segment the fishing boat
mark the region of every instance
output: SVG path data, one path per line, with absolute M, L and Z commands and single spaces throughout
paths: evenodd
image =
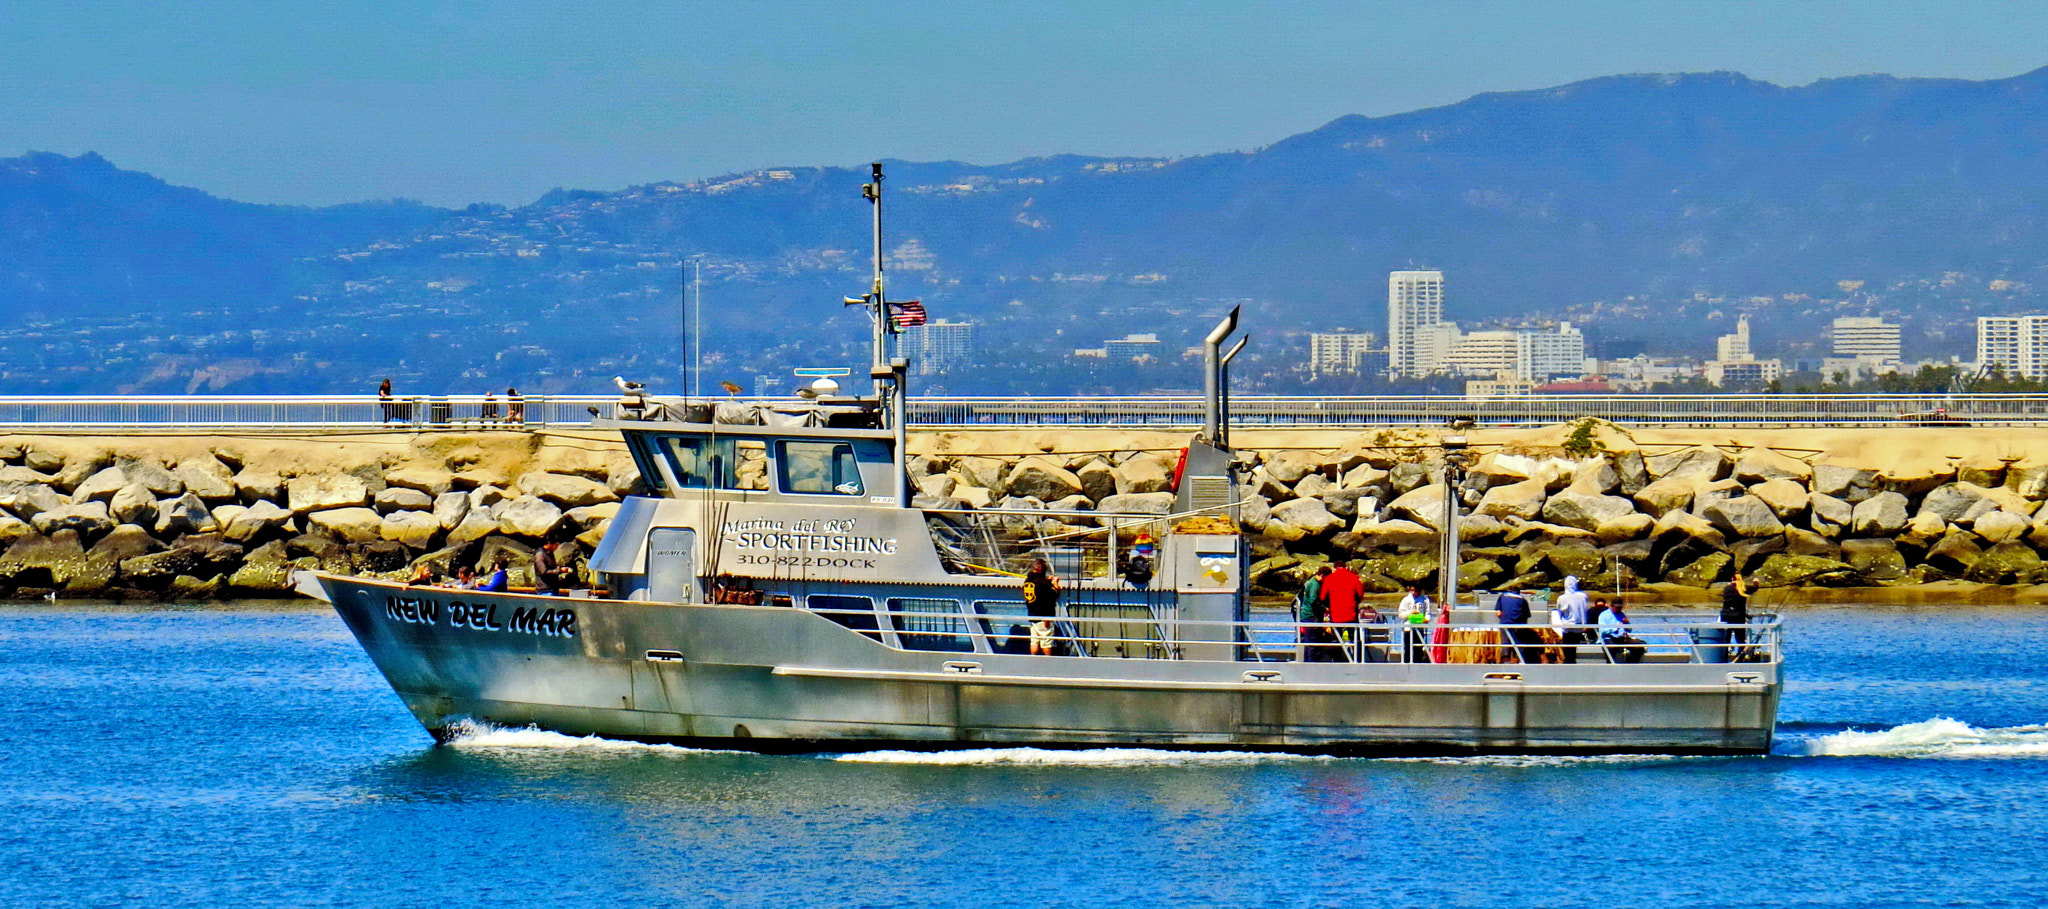
M 1363 754 L 1560 753 L 1765 753 L 1771 746 L 1780 691 L 1780 624 L 1770 614 L 1735 629 L 1698 610 L 1633 618 L 1650 657 L 1637 665 L 1609 661 L 1602 645 L 1578 646 L 1576 664 L 1550 662 L 1562 648 L 1506 649 L 1484 599 L 1456 591 L 1458 496 L 1446 496 L 1445 588 L 1451 640 L 1430 648 L 1403 646 L 1406 626 L 1311 623 L 1253 600 L 1246 580 L 1250 554 L 1237 520 L 1244 461 L 1231 446 L 1226 378 L 1238 313 L 1228 314 L 1204 339 L 1204 424 L 1187 444 L 1168 514 L 917 507 L 906 458 L 907 362 L 887 355 L 899 304 L 885 298 L 881 236 L 882 167 L 862 189 L 875 210 L 873 286 L 847 304 L 865 307 L 873 328 L 870 394 L 823 393 L 799 406 L 656 398 L 634 388 L 595 426 L 620 432 L 648 490 L 625 500 L 588 563 L 595 586 L 561 595 L 453 589 L 318 572 L 300 573 L 299 589 L 331 604 L 407 708 L 438 739 L 477 722 L 640 741 L 779 752 L 1006 747 L 1124 747 Z M 1044 653 L 1031 653 L 1032 624 L 1018 574 L 1043 558 L 1063 584 Z M 1455 489 L 1456 443 L 1443 467 Z M 1149 574 L 1127 570 L 1149 552 Z

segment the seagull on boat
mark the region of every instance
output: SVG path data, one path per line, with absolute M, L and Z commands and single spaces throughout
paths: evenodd
M 620 376 L 615 376 L 613 380 L 615 384 L 621 391 L 629 394 L 643 392 L 645 387 L 643 383 L 629 381 Z

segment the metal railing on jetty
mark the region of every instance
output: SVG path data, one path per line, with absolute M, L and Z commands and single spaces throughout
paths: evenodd
M 1232 422 L 1241 427 L 1379 427 L 1438 426 L 1460 421 L 1489 426 L 1550 425 L 1592 416 L 1623 425 L 1686 427 L 1792 427 L 1934 425 L 2029 426 L 2048 424 L 2048 395 L 1606 395 L 1309 397 L 1305 396 L 1236 396 L 1231 399 Z M 566 427 L 587 424 L 594 414 L 610 416 L 619 399 L 614 395 L 524 395 L 514 398 L 473 395 L 343 396 L 197 395 L 193 396 L 0 396 L 0 431 L 359 430 L 457 430 Z M 909 402 L 909 424 L 921 428 L 1098 428 L 1188 430 L 1202 424 L 1200 396 L 1123 396 L 1119 397 L 923 397 Z

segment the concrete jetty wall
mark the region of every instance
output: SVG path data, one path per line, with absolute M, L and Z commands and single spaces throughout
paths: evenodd
M 1240 523 L 1253 542 L 1255 588 L 1283 594 L 1328 560 L 1356 561 L 1369 585 L 1382 590 L 1433 580 L 1435 539 L 1446 494 L 1463 502 L 1464 586 L 1543 585 L 1574 574 L 1603 589 L 1656 584 L 1705 589 L 1741 566 L 1763 587 L 1868 588 L 1964 582 L 2014 586 L 2048 583 L 2048 432 L 1947 426 L 1828 430 L 1623 430 L 1604 424 L 1467 432 L 1475 461 L 1455 490 L 1439 483 L 1441 433 L 1425 430 L 1240 431 L 1234 440 L 1252 466 Z M 639 476 L 617 439 L 601 432 L 499 432 L 337 435 L 21 435 L 0 438 L 0 596 L 190 600 L 281 595 L 295 567 L 406 577 L 424 561 L 443 573 L 504 558 L 522 581 L 533 549 L 545 539 L 563 540 L 568 562 L 580 565 Z M 911 473 L 924 506 L 1165 513 L 1181 433 L 941 431 L 913 435 Z

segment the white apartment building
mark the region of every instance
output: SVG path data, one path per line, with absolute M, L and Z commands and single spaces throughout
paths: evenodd
M 1443 275 L 1441 271 L 1395 271 L 1390 273 L 1388 291 L 1388 344 L 1390 373 L 1398 377 L 1427 375 L 1438 370 L 1441 359 L 1430 360 L 1431 353 L 1439 357 L 1449 352 L 1437 327 L 1443 320 Z
M 1863 359 L 1879 363 L 1900 361 L 1902 349 L 1900 325 L 1888 323 L 1877 317 L 1842 317 L 1833 320 L 1831 328 L 1832 350 L 1833 357 Z
M 1460 334 L 1442 361 L 1443 370 L 1470 376 L 1505 377 L 1534 382 L 1546 381 L 1557 376 L 1577 377 L 1585 371 L 1585 337 L 1568 322 L 1561 322 L 1555 331 L 1482 331 Z
M 974 323 L 949 321 L 941 319 L 905 329 L 896 337 L 897 355 L 910 359 L 914 375 L 930 375 L 973 364 L 976 353 Z
M 1716 386 L 1754 386 L 1767 384 L 1782 377 L 1784 364 L 1779 359 L 1759 360 L 1754 357 L 1747 315 L 1739 317 L 1735 333 L 1721 336 L 1717 341 L 1717 358 L 1705 364 L 1704 375 L 1708 382 Z
M 1311 351 L 1308 365 L 1311 376 L 1359 374 L 1363 363 L 1378 341 L 1376 333 L 1333 332 L 1311 334 Z
M 2048 316 L 2034 315 L 2030 316 L 1979 317 L 1977 321 L 1977 364 L 1981 370 L 1996 366 L 2006 374 L 2037 378 L 2048 376 Z
M 1735 333 L 1721 336 L 1717 340 L 1717 355 L 1715 359 L 1722 362 L 1748 362 L 1754 359 L 1751 347 L 1751 338 L 1747 315 L 1739 317 Z
M 1134 334 L 1118 339 L 1104 341 L 1105 356 L 1110 360 L 1125 362 L 1136 361 L 1142 357 L 1157 360 L 1161 346 L 1156 333 Z

